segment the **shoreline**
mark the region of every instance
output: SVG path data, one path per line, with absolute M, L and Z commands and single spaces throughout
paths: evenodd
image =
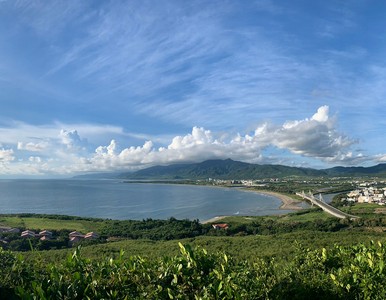
M 255 192 L 266 195 L 273 196 L 281 200 L 282 202 L 281 207 L 280 205 L 279 209 L 286 210 L 299 210 L 304 209 L 298 205 L 302 202 L 297 200 L 296 200 L 291 197 L 277 192 L 267 191 L 260 191 L 256 190 L 253 192 Z
M 301 210 L 304 209 L 298 205 L 302 202 L 297 200 L 296 200 L 291 197 L 277 192 L 267 191 L 252 190 L 246 189 L 242 189 L 250 192 L 254 192 L 269 196 L 272 196 L 279 199 L 282 203 L 279 208 L 281 210 Z M 205 220 L 200 223 L 204 224 L 213 223 L 219 221 L 220 221 L 225 218 L 231 216 L 215 216 L 215 217 Z

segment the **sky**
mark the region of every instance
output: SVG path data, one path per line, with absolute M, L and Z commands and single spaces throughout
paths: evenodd
M 163 1 L 31 0 L 0 0 L 0 178 L 70 176 L 92 172 L 116 172 L 136 170 L 150 166 L 203 161 L 209 159 L 230 159 L 261 164 L 278 164 L 321 169 L 336 166 L 368 166 L 386 162 L 385 136 L 386 128 L 386 2 L 382 0 L 330 1 L 321 0 L 191 1 L 167 0 Z

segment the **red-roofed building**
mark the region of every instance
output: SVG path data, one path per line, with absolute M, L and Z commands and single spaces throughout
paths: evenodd
M 99 238 L 99 235 L 97 233 L 93 232 L 91 232 L 87 233 L 84 237 L 86 239 L 95 239 Z
M 74 237 L 77 237 L 84 238 L 84 234 L 81 233 L 77 231 L 72 231 L 74 232 L 69 233 L 69 237 L 70 239 Z
M 26 238 L 35 238 L 37 236 L 35 232 L 28 230 L 26 230 L 21 233 L 21 237 Z
M 225 230 L 229 228 L 229 225 L 225 223 L 222 223 L 218 224 L 212 224 L 212 227 L 217 230 L 219 229 L 223 229 Z
M 47 230 L 44 230 L 39 232 L 40 240 L 48 240 L 52 239 L 52 234 L 53 236 L 52 232 L 51 232 Z

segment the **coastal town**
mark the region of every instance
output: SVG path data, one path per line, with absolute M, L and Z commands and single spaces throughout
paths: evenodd
M 347 197 L 342 199 L 342 201 L 346 201 L 356 203 L 372 203 L 382 205 L 386 205 L 386 188 L 379 188 L 372 186 L 362 186 L 362 187 L 354 190 L 347 193 Z

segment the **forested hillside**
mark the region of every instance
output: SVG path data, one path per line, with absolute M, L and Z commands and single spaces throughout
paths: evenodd
M 381 164 L 371 167 L 337 167 L 321 170 L 306 168 L 293 167 L 281 165 L 264 165 L 245 163 L 229 159 L 225 160 L 208 160 L 200 163 L 186 164 L 179 164 L 164 166 L 155 166 L 135 172 L 118 174 L 118 178 L 124 179 L 143 180 L 155 180 L 188 179 L 193 180 L 213 178 L 220 179 L 236 180 L 245 179 L 282 178 L 290 176 L 307 177 L 352 176 L 386 176 L 386 164 Z

